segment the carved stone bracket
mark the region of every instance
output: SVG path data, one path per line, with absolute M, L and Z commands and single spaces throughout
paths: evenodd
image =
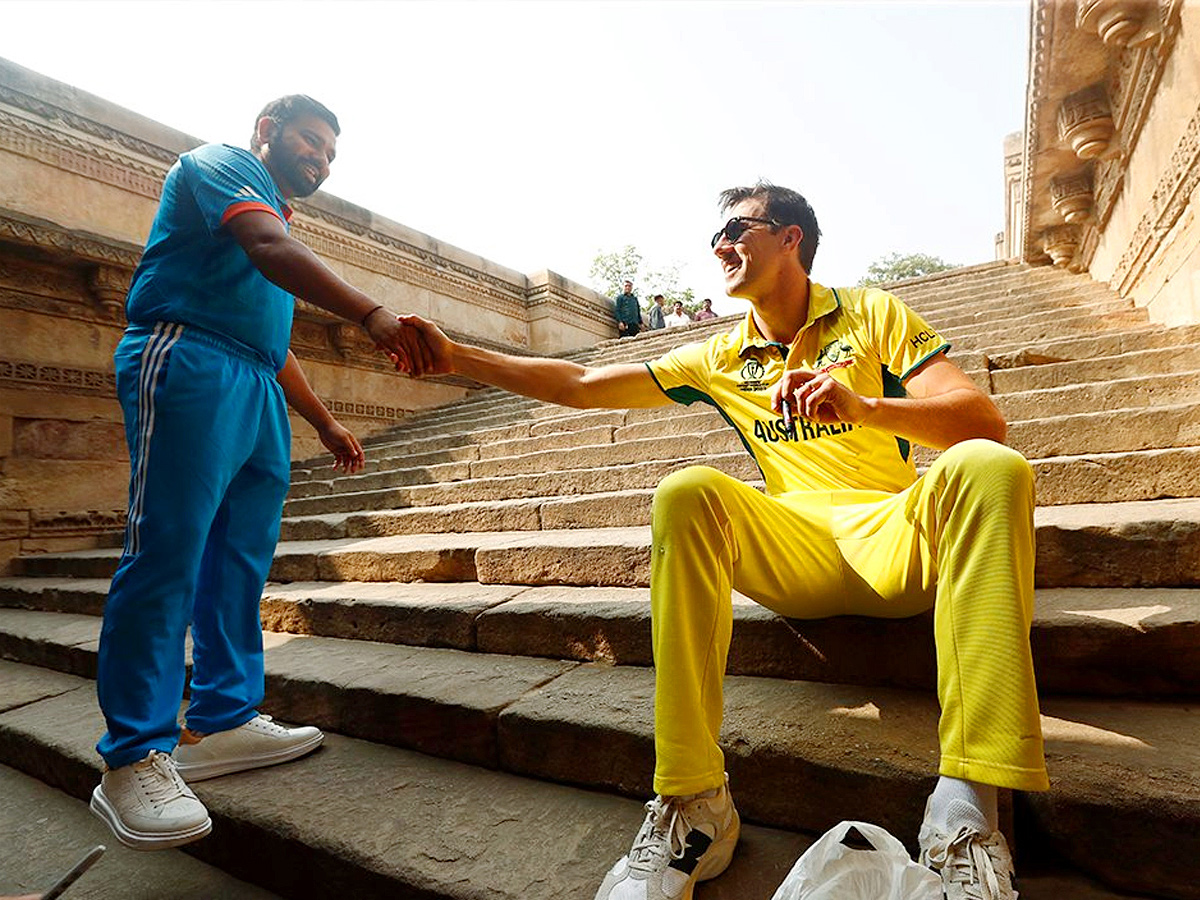
M 1065 97 L 1058 113 L 1059 137 L 1068 143 L 1075 154 L 1082 160 L 1089 160 L 1100 156 L 1108 150 L 1115 130 L 1110 105 L 1104 85 L 1099 82 Z
M 366 342 L 361 339 L 361 329 L 353 325 L 342 323 L 335 323 L 327 327 L 330 344 L 341 357 L 349 357 L 354 350 L 364 350 Z
M 129 271 L 111 266 L 100 265 L 94 268 L 89 275 L 88 285 L 99 305 L 108 317 L 114 320 L 120 320 L 124 314 L 125 301 L 132 275 Z
M 1051 181 L 1050 189 L 1052 205 L 1068 224 L 1078 224 L 1084 222 L 1091 216 L 1093 205 L 1093 181 L 1091 171 L 1084 171 L 1056 178 Z
M 1162 29 L 1158 14 L 1158 4 L 1152 0 L 1078 0 L 1076 11 L 1076 27 L 1097 33 L 1106 45 L 1114 47 L 1135 47 L 1145 45 L 1160 36 Z
M 1048 229 L 1043 232 L 1043 248 L 1050 257 L 1054 265 L 1060 267 L 1072 268 L 1081 241 L 1079 227 L 1072 225 L 1066 225 Z

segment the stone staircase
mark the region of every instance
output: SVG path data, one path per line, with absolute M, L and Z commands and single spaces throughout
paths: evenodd
M 236 875 L 289 897 L 591 898 L 607 867 L 627 850 L 651 791 L 653 679 L 649 628 L 649 509 L 654 486 L 666 473 L 699 461 L 753 482 L 758 470 L 716 413 L 675 406 L 632 411 L 572 411 L 482 388 L 458 404 L 429 411 L 368 442 L 368 467 L 353 477 L 333 477 L 327 457 L 297 463 L 271 582 L 264 593 L 268 711 L 284 720 L 317 724 L 332 732 L 323 750 L 294 764 L 203 782 L 197 790 L 214 815 L 214 833 L 190 851 Z M 952 358 L 989 392 L 1010 420 L 1009 442 L 1031 460 L 1037 474 L 1037 607 L 1033 630 L 1052 790 L 1014 796 L 1007 814 L 1025 898 L 1200 897 L 1200 348 L 1200 327 L 1158 328 L 1102 285 L 1052 269 L 997 262 L 901 283 L 893 289 L 953 342 Z M 698 900 L 766 900 L 814 835 L 847 817 L 877 822 L 912 844 L 937 766 L 932 619 L 786 621 L 736 596 L 723 745 L 745 831 L 731 870 L 696 890 Z M 93 688 L 99 616 L 119 551 L 114 547 L 22 558 L 0 587 L 0 761 L 84 799 L 98 778 L 100 762 L 91 749 L 102 730 Z M 730 318 L 598 345 L 571 357 L 589 363 L 648 360 L 677 344 L 732 327 Z

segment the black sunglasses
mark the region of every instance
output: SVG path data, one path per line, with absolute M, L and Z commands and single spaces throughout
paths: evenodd
M 743 216 L 738 216 L 729 219 L 722 228 L 715 233 L 711 240 L 711 247 L 714 248 L 723 236 L 728 239 L 730 243 L 734 243 L 748 230 L 755 224 L 759 223 L 779 227 L 783 224 L 773 219 Z

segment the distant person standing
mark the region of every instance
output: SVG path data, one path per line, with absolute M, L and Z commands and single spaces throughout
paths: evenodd
M 672 311 L 665 315 L 664 319 L 666 327 L 673 327 L 690 324 L 692 320 L 684 308 L 682 301 L 675 301 Z
M 639 333 L 641 326 L 641 311 L 639 302 L 633 291 L 632 281 L 626 280 L 623 284 L 623 292 L 617 295 L 614 301 L 614 313 L 620 337 L 633 337 Z
M 662 294 L 658 294 L 653 297 L 653 304 L 650 308 L 648 314 L 648 329 L 653 330 L 662 329 L 666 327 L 664 306 L 665 298 Z
M 702 308 L 694 315 L 694 321 L 703 321 L 717 318 L 717 314 L 712 309 L 712 300 L 707 298 L 702 301 Z

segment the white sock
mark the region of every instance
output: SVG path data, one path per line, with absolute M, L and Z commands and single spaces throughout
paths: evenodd
M 934 825 L 952 835 L 965 825 L 982 834 L 988 834 L 998 828 L 998 791 L 995 786 L 977 783 L 941 775 L 929 800 L 929 818 Z

